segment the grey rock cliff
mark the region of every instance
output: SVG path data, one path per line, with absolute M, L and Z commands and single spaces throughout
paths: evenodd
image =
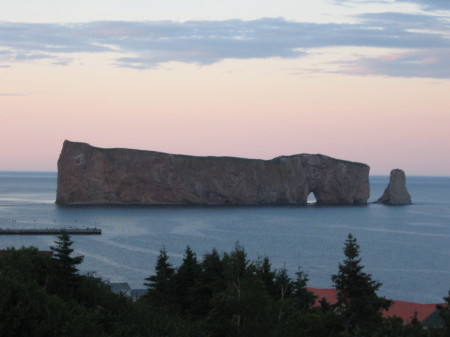
M 377 201 L 377 203 L 392 205 L 406 205 L 411 204 L 411 198 L 409 193 L 406 187 L 406 177 L 404 171 L 399 169 L 393 169 L 390 174 L 390 180 L 388 185 L 383 194 Z
M 366 204 L 369 197 L 369 167 L 364 164 L 334 159 L 323 155 L 304 154 L 278 157 L 271 160 L 263 160 L 226 157 L 200 157 L 127 149 L 104 149 L 91 146 L 85 143 L 65 141 L 58 162 L 58 178 L 56 204 L 112 204 L 117 203 L 162 204 L 260 205 L 269 204 L 306 204 L 308 195 L 313 192 L 318 204 Z

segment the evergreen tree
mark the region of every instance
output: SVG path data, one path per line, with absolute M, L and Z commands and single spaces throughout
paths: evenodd
M 256 271 L 256 275 L 263 283 L 265 287 L 267 292 L 271 297 L 275 298 L 279 295 L 277 287 L 275 283 L 276 272 L 272 270 L 271 262 L 267 256 L 263 258 L 258 258 L 255 264 Z
M 224 271 L 226 279 L 231 279 L 237 281 L 245 275 L 248 269 L 250 263 L 247 258 L 247 254 L 243 246 L 238 242 L 236 242 L 234 250 L 229 253 L 224 253 L 223 256 Z
M 444 325 L 444 329 L 446 334 L 446 336 L 450 336 L 450 292 L 449 290 L 448 295 L 448 296 L 443 298 L 447 304 L 443 305 L 437 305 L 437 309 L 438 309 L 440 314 L 440 318 L 442 319 Z
M 274 283 L 275 293 L 272 297 L 275 307 L 277 314 L 276 321 L 277 319 L 277 331 L 276 336 L 285 336 L 290 328 L 290 324 L 289 319 L 291 317 L 291 313 L 297 311 L 297 307 L 295 301 L 291 298 L 294 290 L 294 286 L 293 282 L 289 276 L 286 268 L 284 266 L 279 270 L 275 271 Z
M 201 271 L 200 266 L 197 260 L 196 255 L 188 245 L 184 254 L 182 263 L 177 270 L 174 279 L 174 284 L 176 299 L 178 305 L 181 313 L 186 314 L 193 310 L 196 303 L 196 293 Z
M 5 337 L 26 337 L 30 336 L 43 337 L 58 337 L 67 319 L 68 308 L 60 298 L 55 295 L 50 295 L 33 280 L 24 281 L 13 278 L 0 272 L 0 336 Z
M 225 290 L 226 286 L 224 275 L 224 267 L 220 256 L 216 249 L 214 249 L 209 253 L 205 254 L 201 263 L 200 264 L 200 272 L 195 291 L 195 305 L 192 312 L 196 315 L 205 317 L 211 311 L 211 300 L 214 296 L 216 294 Z
M 350 234 L 349 234 L 344 247 L 345 260 L 339 264 L 339 270 L 338 274 L 332 275 L 332 280 L 337 291 L 337 298 L 336 309 L 343 325 L 344 335 L 348 336 L 351 334 L 358 336 L 373 332 L 380 326 L 382 321 L 381 310 L 386 310 L 391 306 L 391 301 L 377 295 L 376 293 L 382 285 L 380 282 L 373 280 L 371 275 L 364 272 L 364 267 L 360 264 L 361 260 L 359 257 L 360 249 L 356 239 Z
M 277 292 L 275 298 L 276 299 L 278 299 L 283 300 L 292 296 L 294 289 L 294 285 L 291 279 L 288 274 L 287 270 L 284 265 L 280 270 L 275 271 L 275 279 L 274 281 Z
M 50 291 L 57 293 L 64 298 L 71 297 L 78 286 L 80 282 L 77 265 L 82 264 L 83 256 L 72 257 L 71 255 L 74 251 L 71 247 L 73 243 L 68 232 L 62 231 L 55 242 L 56 246 L 52 246 L 50 247 L 53 252 L 53 271 L 50 283 Z
M 164 246 L 160 251 L 156 264 L 155 269 L 155 274 L 145 279 L 147 282 L 143 284 L 147 287 L 147 296 L 149 297 L 159 304 L 166 304 L 170 303 L 172 297 L 173 283 L 173 276 L 175 271 L 171 264 L 168 261 L 169 258 Z
M 42 253 L 35 247 L 24 248 L 17 250 L 9 248 L 5 254 L 0 254 L 0 336 L 10 337 L 31 336 L 43 336 L 74 337 L 78 336 L 91 337 L 104 336 L 101 332 L 107 325 L 111 326 L 119 321 L 121 315 L 112 316 L 108 314 L 117 310 L 118 306 L 113 307 L 110 300 L 118 296 L 111 292 L 109 288 L 104 293 L 108 298 L 102 301 L 99 296 L 101 292 L 96 283 L 104 285 L 99 281 L 94 284 L 83 284 L 88 278 L 74 272 L 75 284 L 72 278 L 67 283 L 67 275 L 63 273 L 58 259 Z M 89 308 L 84 303 L 79 301 L 80 298 L 86 298 L 93 303 Z M 120 308 L 127 309 L 123 304 Z M 58 246 L 54 249 L 62 248 Z
M 223 256 L 224 275 L 226 283 L 226 288 L 214 296 L 211 301 L 212 305 L 212 309 L 208 319 L 213 336 L 257 336 L 259 337 L 270 336 L 273 330 L 273 326 L 276 322 L 276 311 L 271 296 L 268 295 L 266 282 L 271 280 L 270 260 L 253 263 L 247 259 L 247 255 L 243 247 L 238 243 L 236 243 L 234 250 L 229 253 L 224 253 Z
M 204 290 L 211 295 L 220 291 L 224 290 L 226 286 L 224 275 L 224 265 L 222 260 L 219 254 L 216 249 L 212 249 L 211 253 L 205 254 L 201 263 L 202 274 L 201 279 L 201 283 L 203 287 L 208 288 Z
M 294 292 L 294 297 L 299 308 L 303 311 L 307 311 L 312 309 L 314 303 L 317 297 L 311 292 L 306 289 L 307 284 L 308 280 L 308 276 L 302 271 L 300 270 L 296 272 L 296 279 L 293 284 Z
M 0 262 L 0 269 L 2 274 L 12 278 L 16 278 L 26 282 L 30 280 L 35 280 L 39 286 L 46 286 L 48 282 L 48 278 L 52 262 L 50 255 L 39 253 L 38 249 L 34 247 L 22 247 L 21 249 L 9 248 L 1 255 Z
M 272 300 L 268 294 L 262 281 L 254 275 L 249 273 L 236 279 L 227 280 L 227 288 L 213 297 L 211 301 L 212 305 L 212 309 L 208 317 L 208 320 L 213 336 L 240 336 L 244 337 L 249 336 L 257 336 L 259 337 L 270 336 L 276 316 L 275 308 Z

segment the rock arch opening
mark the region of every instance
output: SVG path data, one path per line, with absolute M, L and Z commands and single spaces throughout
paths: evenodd
M 317 201 L 316 195 L 315 195 L 314 191 L 310 191 L 307 197 L 307 204 L 315 204 Z

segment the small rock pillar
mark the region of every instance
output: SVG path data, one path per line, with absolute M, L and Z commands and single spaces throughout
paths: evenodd
M 404 171 L 400 169 L 393 169 L 390 173 L 390 179 L 389 183 L 382 196 L 378 199 L 376 203 L 384 204 L 389 205 L 408 205 L 412 203 L 410 195 L 406 187 L 406 177 Z

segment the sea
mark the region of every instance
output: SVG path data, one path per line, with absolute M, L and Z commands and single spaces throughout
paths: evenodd
M 92 272 L 109 282 L 128 282 L 132 288 L 143 288 L 144 279 L 154 273 L 155 262 L 161 248 L 166 248 L 172 265 L 177 266 L 182 262 L 183 253 L 188 245 L 200 258 L 215 247 L 220 252 L 230 252 L 238 243 L 244 247 L 250 260 L 254 261 L 265 256 L 269 257 L 274 269 L 286 268 L 293 277 L 299 269 L 309 276 L 308 286 L 318 288 L 332 288 L 331 275 L 338 273 L 338 264 L 344 260 L 343 246 L 348 234 L 355 236 L 360 246 L 360 256 L 364 271 L 383 284 L 379 291 L 379 295 L 398 300 L 422 303 L 441 303 L 450 290 L 450 177 L 407 177 L 407 186 L 414 204 L 406 206 L 388 206 L 371 203 L 362 206 L 317 206 L 311 203 L 306 206 L 223 206 L 219 207 L 181 206 L 60 206 L 55 204 L 57 172 L 0 172 L 0 228 L 71 228 L 97 227 L 102 229 L 102 235 L 72 236 L 74 253 L 85 257 L 79 268 L 82 273 Z M 49 250 L 57 237 L 50 235 L 0 235 L 0 249 L 34 246 L 42 250 Z M 386 176 L 371 176 L 371 202 L 381 196 L 390 178 Z

